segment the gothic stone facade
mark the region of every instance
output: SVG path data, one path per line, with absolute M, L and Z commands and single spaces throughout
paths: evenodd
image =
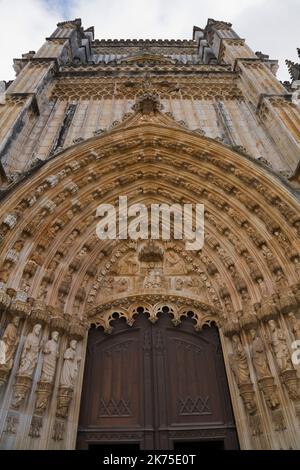
M 300 449 L 300 369 L 291 360 L 293 340 L 300 339 L 300 175 L 300 112 L 296 80 L 289 91 L 276 78 L 277 63 L 261 53 L 254 53 L 227 23 L 210 19 L 204 29 L 194 27 L 193 40 L 95 40 L 93 27 L 84 31 L 80 20 L 62 22 L 36 53 L 32 51 L 14 61 L 17 76 L 1 94 L 0 115 L 1 193 L 0 216 L 0 336 L 1 340 L 0 389 L 0 448 L 71 449 L 75 447 L 88 329 L 92 323 L 110 333 L 116 314 L 132 325 L 142 306 L 153 322 L 165 304 L 172 312 L 175 324 L 192 311 L 196 330 L 214 322 L 218 327 L 241 449 Z M 155 245 L 127 240 L 99 242 L 96 235 L 96 207 L 102 202 L 113 203 L 121 193 L 133 202 L 203 202 L 205 206 L 205 245 L 199 252 L 186 252 L 181 241 L 157 241 Z

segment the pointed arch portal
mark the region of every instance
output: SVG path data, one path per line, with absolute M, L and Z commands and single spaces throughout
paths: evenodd
M 191 338 L 191 348 L 196 348 L 218 334 L 215 326 L 210 329 L 207 325 L 218 325 L 225 367 L 221 380 L 227 380 L 241 448 L 276 448 L 290 441 L 296 448 L 299 437 L 297 379 L 294 366 L 280 369 L 271 341 L 279 328 L 291 342 L 294 338 L 291 323 L 299 310 L 300 294 L 300 261 L 299 250 L 300 218 L 299 203 L 288 186 L 264 166 L 230 147 L 186 129 L 146 100 L 137 103 L 135 112 L 108 131 L 59 153 L 11 189 L 0 208 L 1 247 L 1 309 L 21 319 L 19 327 L 24 339 L 35 323 L 42 323 L 45 338 L 54 329 L 58 329 L 66 347 L 71 338 L 78 340 L 77 352 L 81 357 L 80 371 L 73 389 L 63 391 L 58 380 L 47 396 L 57 411 L 54 419 L 47 408 L 39 415 L 27 397 L 37 395 L 38 385 L 36 380 L 18 383 L 18 360 L 11 370 L 0 369 L 3 396 L 7 406 L 2 412 L 6 423 L 10 401 L 22 385 L 23 397 L 14 412 L 31 405 L 24 428 L 31 430 L 17 436 L 20 449 L 37 432 L 51 448 L 75 447 L 76 437 L 72 423 L 78 420 L 86 346 L 100 349 L 102 354 L 117 343 L 116 337 L 128 336 L 129 341 L 143 331 L 155 336 L 156 328 L 166 341 L 170 330 L 179 343 L 186 334 Z M 101 203 L 114 204 L 119 195 L 125 195 L 131 203 L 203 203 L 205 207 L 205 244 L 201 251 L 186 251 L 181 240 L 158 241 L 154 244 L 130 240 L 100 241 L 96 234 L 96 208 Z M 250 331 L 254 327 L 263 341 L 269 363 L 267 375 L 262 376 L 253 361 Z M 184 368 L 183 358 L 173 351 L 163 367 Z M 222 422 L 235 432 L 231 413 L 224 405 Z M 166 442 L 154 425 L 154 442 Z M 158 368 L 156 350 L 150 362 L 153 371 Z M 116 362 L 122 378 L 128 364 Z M 114 317 L 120 317 L 111 336 L 103 334 L 112 332 Z M 84 395 L 88 395 L 90 383 L 83 382 Z M 2 327 L 7 326 L 9 315 L 2 315 Z M 174 401 L 190 409 L 179 395 Z M 87 331 L 92 323 L 100 329 L 93 328 L 87 342 Z M 155 322 L 165 306 L 169 311 Z M 193 323 L 199 333 L 198 341 L 192 329 Z M 145 326 L 145 314 L 153 321 Z M 53 431 L 49 438 L 47 431 L 49 425 Z M 191 364 L 196 364 L 196 356 L 191 357 Z M 103 410 L 112 409 L 104 402 Z M 172 329 L 172 321 L 180 330 Z

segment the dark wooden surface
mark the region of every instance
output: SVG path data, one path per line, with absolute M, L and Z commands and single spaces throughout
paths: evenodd
M 194 331 L 192 319 L 186 318 L 179 326 L 173 327 L 169 313 L 163 313 L 155 324 L 150 323 L 145 314 L 140 314 L 132 327 L 128 326 L 123 318 L 113 322 L 114 332 L 110 335 L 105 335 L 102 329 L 91 328 L 89 335 L 78 434 L 78 448 L 87 448 L 91 445 L 139 445 L 141 449 L 170 449 L 199 444 L 202 449 L 206 441 L 217 448 L 234 449 L 238 448 L 238 444 L 218 331 L 216 327 L 206 327 L 200 332 Z

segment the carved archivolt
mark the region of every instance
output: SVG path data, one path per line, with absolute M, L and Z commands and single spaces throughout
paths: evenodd
M 127 195 L 130 201 L 148 204 L 154 202 L 203 202 L 205 206 L 205 244 L 201 253 L 182 253 L 184 262 L 210 291 L 210 302 L 231 313 L 252 310 L 264 312 L 272 311 L 272 297 L 278 296 L 277 309 L 284 311 L 292 309 L 299 298 L 299 281 L 300 265 L 299 246 L 300 224 L 299 205 L 291 191 L 265 169 L 219 143 L 187 131 L 169 117 L 155 111 L 147 115 L 138 112 L 117 125 L 114 130 L 81 144 L 57 156 L 16 188 L 2 205 L 0 230 L 2 265 L 0 269 L 0 279 L 3 284 L 2 295 L 3 307 L 9 302 L 15 312 L 25 316 L 32 307 L 36 315 L 43 315 L 45 304 L 57 311 L 68 313 L 77 312 L 81 317 L 86 309 L 92 307 L 91 302 L 94 285 L 101 287 L 101 277 L 109 276 L 120 246 L 117 242 L 99 242 L 95 233 L 97 205 L 101 202 L 114 203 L 119 194 Z M 126 291 L 126 279 L 119 279 L 118 289 Z
M 140 98 L 135 112 L 110 130 L 54 156 L 50 161 L 13 187 L 3 200 L 0 209 L 0 270 L 1 348 L 7 352 L 7 359 L 0 367 L 0 385 L 5 389 L 12 373 L 10 412 L 6 419 L 5 433 L 18 432 L 18 413 L 25 408 L 31 390 L 35 398 L 28 435 L 33 439 L 39 438 L 46 429 L 45 422 L 51 401 L 55 414 L 51 435 L 54 442 L 64 440 L 65 427 L 76 393 L 82 357 L 81 348 L 89 325 L 94 324 L 111 333 L 114 318 L 123 318 L 131 326 L 139 313 L 145 312 L 153 323 L 163 314 L 170 313 L 175 326 L 190 316 L 198 330 L 214 322 L 220 330 L 225 361 L 239 411 L 248 420 L 252 435 L 258 439 L 267 429 L 266 420 L 272 424 L 274 432 L 283 433 L 287 427 L 286 405 L 296 420 L 300 407 L 299 380 L 291 358 L 291 342 L 299 337 L 300 275 L 300 218 L 299 203 L 288 186 L 243 154 L 185 128 L 183 123 L 176 123 L 170 115 L 163 114 L 148 93 L 146 103 Z M 103 202 L 115 204 L 120 195 L 127 195 L 129 203 L 205 203 L 205 244 L 201 251 L 187 252 L 182 241 L 169 242 L 99 241 L 96 235 L 96 207 Z

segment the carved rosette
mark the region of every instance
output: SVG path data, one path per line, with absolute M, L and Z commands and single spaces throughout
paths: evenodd
M 31 388 L 32 384 L 32 378 L 28 376 L 24 376 L 20 375 L 17 374 L 16 379 L 16 381 L 14 385 L 14 389 L 13 398 L 11 406 L 15 409 L 19 409 L 19 408 L 25 399 L 28 392 Z
M 282 371 L 280 374 L 280 379 L 282 383 L 286 388 L 289 396 L 291 400 L 295 401 L 300 399 L 300 391 L 299 380 L 297 376 L 297 371 L 293 369 L 289 369 L 289 370 Z
M 69 409 L 73 396 L 73 388 L 59 387 L 58 393 L 57 396 L 57 400 L 56 417 L 65 419 L 68 417 Z
M 53 387 L 53 384 L 48 382 L 39 381 L 37 385 L 36 394 L 37 396 L 35 406 L 35 414 L 39 415 L 43 415 L 46 409 L 49 402 L 49 399 L 51 395 Z

